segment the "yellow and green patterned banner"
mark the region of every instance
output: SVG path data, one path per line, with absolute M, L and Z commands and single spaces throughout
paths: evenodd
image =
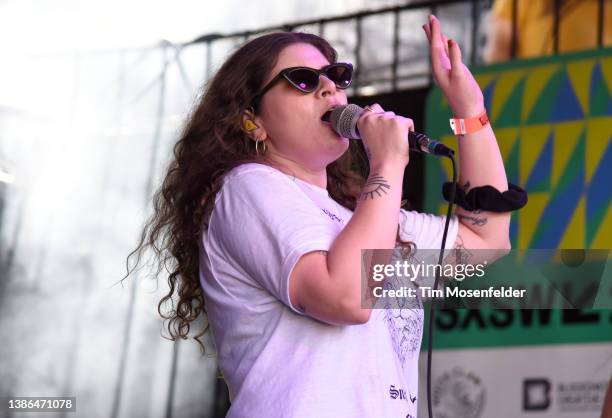
M 529 203 L 525 208 L 513 214 L 511 237 L 513 248 L 582 248 L 603 249 L 612 248 L 612 146 L 612 47 L 590 51 L 476 68 L 472 70 L 484 93 L 486 106 L 503 156 L 509 181 L 519 185 L 529 191 Z M 428 97 L 426 116 L 426 133 L 457 149 L 457 140 L 450 132 L 448 120 L 451 116 L 450 108 L 439 89 L 434 88 Z M 445 204 L 441 196 L 441 184 L 450 179 L 450 161 L 431 157 L 426 159 L 425 211 L 444 213 Z

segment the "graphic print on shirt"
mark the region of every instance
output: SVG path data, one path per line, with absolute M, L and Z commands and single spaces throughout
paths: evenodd
M 331 219 L 341 224 L 345 224 L 344 223 L 343 219 L 333 213 L 327 209 L 326 208 L 322 208 L 322 211 Z
M 420 299 L 416 298 L 395 298 L 393 306 L 389 304 L 385 305 L 386 312 L 384 317 L 391 337 L 393 348 L 404 369 L 406 367 L 409 359 L 419 355 L 423 330 L 424 312 Z M 394 289 L 398 289 L 403 285 L 408 284 L 405 280 L 401 281 L 395 277 L 390 277 L 385 280 L 384 288 L 389 290 Z M 415 263 L 418 261 L 410 255 L 409 262 Z M 403 370 L 408 373 L 408 370 Z
M 395 385 L 390 385 L 389 392 L 390 398 L 393 399 L 398 399 L 402 400 L 403 399 L 407 399 L 406 390 L 402 388 L 398 388 L 397 389 Z
M 331 202 L 336 202 L 328 196 L 324 196 L 311 188 L 313 187 L 309 185 L 302 181 L 297 181 L 297 179 L 293 179 L 295 184 L 318 206 L 327 217 L 336 223 L 340 224 L 341 226 L 345 224 L 344 219 L 338 215 L 328 208 Z
M 386 310 L 386 320 L 388 329 L 391 337 L 394 350 L 403 367 L 405 367 L 409 358 L 418 355 L 420 349 L 423 327 L 423 313 L 422 309 L 398 309 L 390 308 Z

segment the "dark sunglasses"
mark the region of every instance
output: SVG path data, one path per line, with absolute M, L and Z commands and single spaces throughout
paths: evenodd
M 325 66 L 319 70 L 307 67 L 292 67 L 281 70 L 261 91 L 252 98 L 251 102 L 253 106 L 256 106 L 263 95 L 274 86 L 277 82 L 283 78 L 287 80 L 290 84 L 298 90 L 305 93 L 310 93 L 316 90 L 319 84 L 319 76 L 324 75 L 334 83 L 338 89 L 345 89 L 349 87 L 352 81 L 353 67 L 351 63 L 335 63 Z

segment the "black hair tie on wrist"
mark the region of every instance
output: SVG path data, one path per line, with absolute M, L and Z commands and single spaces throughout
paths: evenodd
M 462 188 L 457 187 L 454 203 L 469 211 L 481 210 L 495 212 L 505 212 L 517 210 L 525 206 L 528 199 L 527 192 L 518 186 L 508 182 L 508 191 L 501 192 L 492 186 L 488 185 L 473 188 L 466 194 Z M 447 181 L 443 186 L 443 195 L 445 200 L 449 201 L 453 183 Z

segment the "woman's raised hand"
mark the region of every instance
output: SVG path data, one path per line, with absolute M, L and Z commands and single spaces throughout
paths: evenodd
M 357 122 L 357 126 L 361 135 L 364 147 L 368 155 L 370 167 L 380 164 L 397 163 L 404 167 L 408 164 L 409 158 L 409 150 L 408 133 L 415 128 L 412 119 L 396 115 L 394 112 L 385 112 L 380 105 L 374 104 L 367 107 Z
M 436 82 L 446 97 L 455 117 L 462 118 L 468 118 L 478 116 L 484 109 L 484 101 L 482 92 L 471 73 L 462 61 L 459 45 L 454 40 L 449 40 L 442 32 L 439 20 L 434 15 L 430 15 L 428 24 L 422 25 L 429 41 L 433 74 Z

